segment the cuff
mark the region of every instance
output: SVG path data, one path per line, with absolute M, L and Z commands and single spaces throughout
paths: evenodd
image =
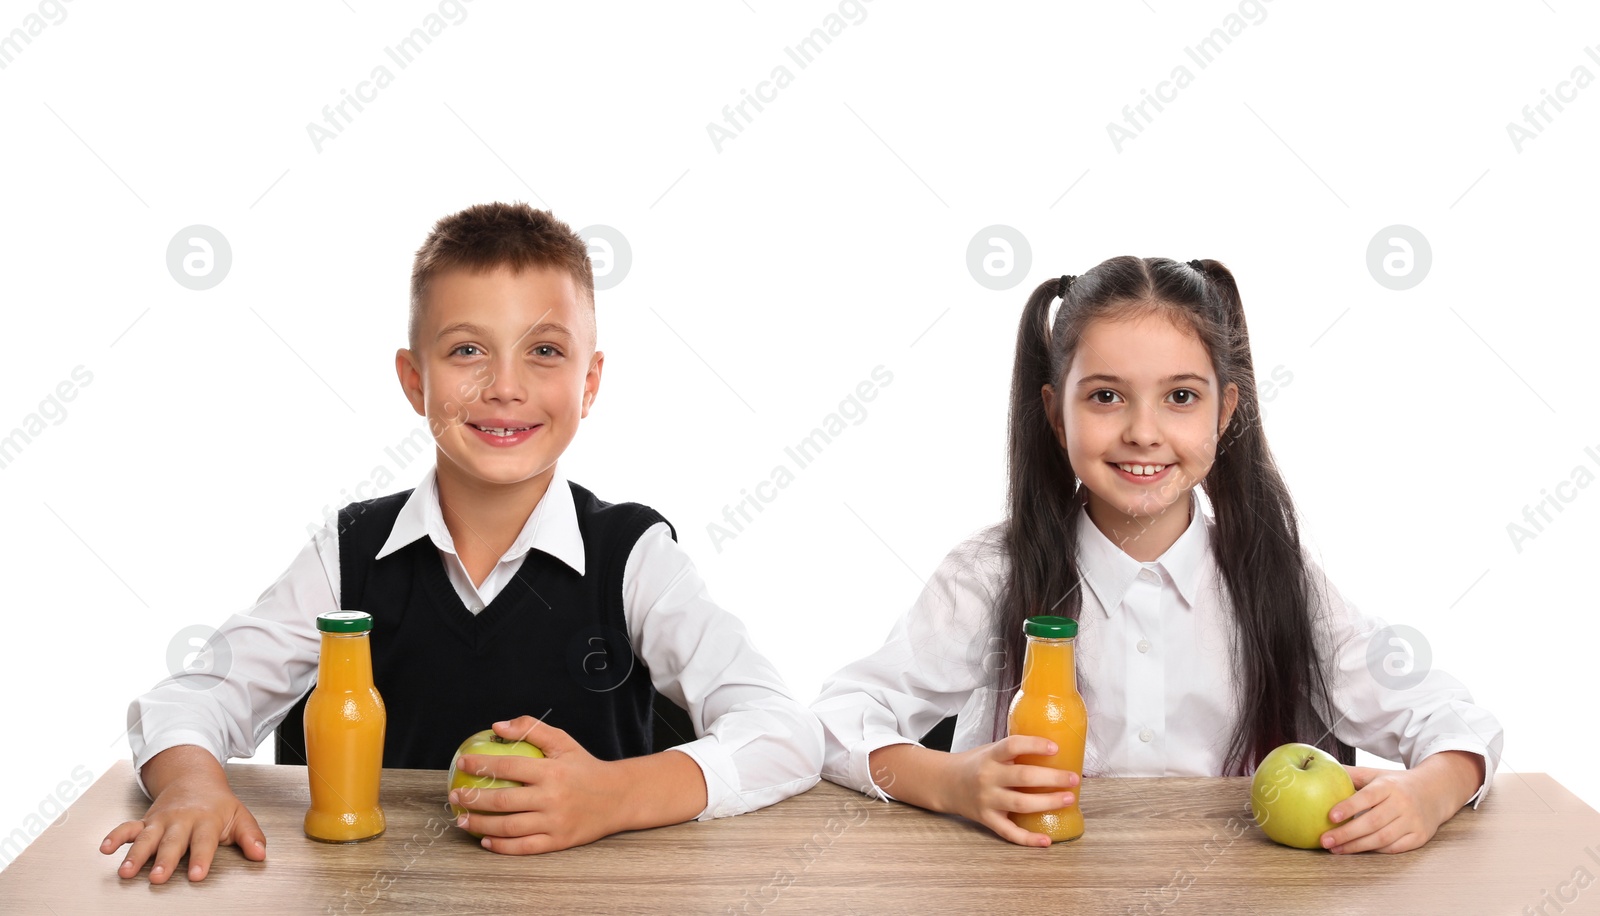
M 669 749 L 685 753 L 700 767 L 706 787 L 707 805 L 695 819 L 701 821 L 744 813 L 750 808 L 741 799 L 739 774 L 731 755 L 710 735 Z
M 919 744 L 917 742 L 899 735 L 880 735 L 862 739 L 851 746 L 848 750 L 848 757 L 846 778 L 848 787 L 853 788 L 865 795 L 877 798 L 885 802 L 897 800 L 885 788 L 879 785 L 871 772 L 870 755 L 879 748 L 901 744 Z
M 737 769 L 730 753 L 712 737 L 708 736 L 667 750 L 681 752 L 690 757 L 700 767 L 706 787 L 707 805 L 694 820 L 701 821 L 747 813 L 808 790 L 818 782 L 818 777 L 813 775 L 797 778 L 788 782 L 747 792 L 742 790 Z

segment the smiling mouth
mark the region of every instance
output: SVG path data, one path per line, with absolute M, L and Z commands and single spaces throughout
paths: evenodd
M 521 432 L 536 428 L 537 427 L 506 427 L 502 428 L 490 427 L 469 423 L 473 428 L 490 435 L 501 437 L 510 437 Z
M 1126 473 L 1136 476 L 1154 476 L 1172 465 L 1164 464 L 1133 464 L 1117 463 L 1113 465 Z

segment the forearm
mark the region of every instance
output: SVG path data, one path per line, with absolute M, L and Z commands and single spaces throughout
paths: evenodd
M 670 750 L 646 756 L 615 761 L 610 764 L 618 802 L 610 808 L 616 820 L 609 832 L 649 828 L 681 823 L 696 818 L 707 806 L 707 789 L 700 765 L 685 753 Z
M 211 752 L 196 745 L 178 745 L 162 751 L 145 763 L 140 772 L 144 785 L 152 798 L 158 797 L 167 786 L 178 780 L 210 779 L 226 784 L 226 775 L 221 765 Z
M 879 748 L 869 754 L 869 767 L 874 784 L 897 799 L 926 809 L 948 813 L 959 813 L 948 798 L 950 754 L 914 744 L 902 743 Z
M 1431 794 L 1439 800 L 1441 820 L 1446 820 L 1467 803 L 1477 792 L 1482 785 L 1485 777 L 1485 763 L 1481 755 L 1464 751 L 1444 751 L 1428 756 L 1413 769 L 1420 774 L 1425 774 L 1434 790 Z

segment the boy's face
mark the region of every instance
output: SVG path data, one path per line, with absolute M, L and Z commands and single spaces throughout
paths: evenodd
M 426 417 L 439 450 L 438 473 L 444 479 L 469 485 L 512 485 L 550 475 L 597 395 L 604 355 L 595 350 L 593 311 L 569 273 L 553 268 L 535 268 L 516 273 L 502 266 L 483 273 L 455 269 L 431 279 L 414 349 L 398 350 L 395 364 L 403 389 L 416 412 Z

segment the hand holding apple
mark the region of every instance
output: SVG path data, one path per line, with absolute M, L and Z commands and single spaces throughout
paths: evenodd
M 450 801 L 453 805 L 470 803 L 472 810 L 458 818 L 458 825 L 481 838 L 481 845 L 493 852 L 510 855 L 537 854 L 582 845 L 623 830 L 642 829 L 687 821 L 707 807 L 709 794 L 700 764 L 684 750 L 672 749 L 655 754 L 611 761 L 597 759 L 567 732 L 527 715 L 494 724 L 494 734 L 509 741 L 525 740 L 543 750 L 544 760 L 511 755 L 461 754 L 456 769 L 471 775 L 511 781 L 520 785 L 478 789 L 452 789 Z
M 1407 770 L 1378 769 L 1363 767 L 1348 768 L 1358 791 L 1347 800 L 1335 805 L 1329 815 L 1339 826 L 1323 836 L 1322 844 L 1336 855 L 1372 851 L 1394 854 L 1419 848 L 1433 837 L 1441 824 L 1450 819 L 1475 795 L 1485 778 L 1485 761 L 1481 754 L 1452 750 L 1434 753 Z
M 632 825 L 619 822 L 630 814 L 628 794 L 640 788 L 626 771 L 625 762 L 599 761 L 566 732 L 530 716 L 494 723 L 493 734 L 507 742 L 526 742 L 541 749 L 544 760 L 515 754 L 464 753 L 457 757 L 455 770 L 461 775 L 502 781 L 497 787 L 451 789 L 451 806 L 470 806 L 470 810 L 458 816 L 458 825 L 481 840 L 483 847 L 504 854 L 540 853 L 584 844 Z M 684 757 L 697 774 L 699 767 Z
M 523 782 L 477 775 L 461 767 L 463 755 L 514 756 L 541 758 L 545 756 L 541 749 L 525 741 L 502 738 L 492 729 L 485 729 L 472 735 L 461 744 L 455 755 L 449 772 L 448 789 L 451 800 L 451 810 L 459 819 L 473 809 L 467 806 L 477 801 L 480 790 L 524 786 Z M 482 837 L 477 832 L 471 835 Z
M 1252 781 L 1251 807 L 1258 824 L 1269 838 L 1281 844 L 1304 849 L 1322 849 L 1321 836 L 1337 826 L 1330 818 L 1330 810 L 1356 793 L 1355 785 L 1343 766 L 1329 754 L 1310 745 L 1293 742 L 1276 748 L 1264 758 Z

